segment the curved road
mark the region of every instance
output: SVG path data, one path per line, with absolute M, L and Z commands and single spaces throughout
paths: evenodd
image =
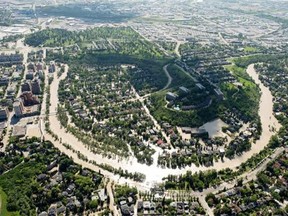
M 167 83 L 163 88 L 162 90 L 164 90 L 168 88 L 171 84 L 172 80 L 173 80 L 169 73 L 167 67 L 170 65 L 168 64 L 164 66 L 163 69 L 168 79 Z
M 181 41 L 177 41 L 177 42 L 174 52 L 177 56 L 179 58 L 181 58 L 181 55 L 179 49 L 182 43 Z
M 184 169 L 174 169 L 162 168 L 157 166 L 157 161 L 154 161 L 154 164 L 150 166 L 138 163 L 136 158 L 129 158 L 129 160 L 118 160 L 117 158 L 111 159 L 105 158 L 100 155 L 94 154 L 80 141 L 71 134 L 66 132 L 65 128 L 62 128 L 56 116 L 50 116 L 50 126 L 53 132 L 59 137 L 61 137 L 62 141 L 70 144 L 73 149 L 75 149 L 83 154 L 90 160 L 94 160 L 100 163 L 105 163 L 117 168 L 127 169 L 131 172 L 140 172 L 146 175 L 146 181 L 143 183 L 138 183 L 128 180 L 120 179 L 132 185 L 136 186 L 140 189 L 148 189 L 156 182 L 161 182 L 163 177 L 165 177 L 170 174 L 175 175 L 182 174 L 189 170 L 194 172 L 202 170 L 202 171 L 212 169 L 220 170 L 226 168 L 234 169 L 253 155 L 258 153 L 267 145 L 270 138 L 274 133 L 270 128 L 271 124 L 277 130 L 281 127 L 273 115 L 272 106 L 273 108 L 272 96 L 268 88 L 261 84 L 257 74 L 254 69 L 253 65 L 249 65 L 247 71 L 258 84 L 262 92 L 259 113 L 262 122 L 263 132 L 260 138 L 256 143 L 252 145 L 251 151 L 245 153 L 241 156 L 231 160 L 227 160 L 225 163 L 219 162 L 215 162 L 213 167 L 197 167 L 193 165 Z M 50 112 L 55 112 L 58 102 L 58 94 L 57 94 L 59 82 L 67 76 L 67 69 L 60 78 L 59 80 L 55 74 L 54 80 L 51 85 L 51 100 Z M 93 167 L 113 179 L 117 181 L 116 176 L 90 164 L 89 167 Z M 65 153 L 71 156 L 79 162 L 79 160 L 76 154 L 66 149 Z M 59 148 L 60 146 L 63 150 L 63 146 L 58 142 L 53 142 Z M 45 135 L 45 139 L 50 138 L 49 135 Z
M 280 147 L 277 149 L 275 149 L 274 153 L 270 156 L 267 157 L 260 162 L 255 169 L 252 170 L 241 175 L 235 179 L 229 182 L 224 182 L 220 184 L 220 185 L 216 187 L 212 187 L 205 189 L 201 192 L 195 191 L 177 191 L 173 190 L 166 192 L 166 195 L 171 196 L 171 195 L 176 196 L 179 194 L 183 193 L 187 196 L 195 196 L 199 198 L 199 201 L 204 209 L 205 209 L 207 214 L 210 216 L 210 215 L 214 215 L 212 209 L 210 208 L 205 200 L 206 196 L 211 193 L 216 194 L 224 190 L 228 190 L 231 189 L 237 184 L 238 180 L 243 179 L 243 184 L 245 184 L 253 180 L 257 180 L 257 174 L 265 169 L 270 161 L 277 158 L 280 155 L 285 151 L 285 147 Z
M 173 79 L 172 78 L 169 73 L 167 67 L 170 65 L 168 64 L 163 67 L 163 71 L 164 71 L 168 79 L 167 84 L 161 89 L 164 90 L 168 89 L 171 84 Z M 178 40 L 174 51 L 174 53 L 178 56 L 176 57 L 181 58 L 181 55 L 179 51 L 180 45 L 183 43 L 179 41 Z M 187 75 L 191 76 L 190 74 Z M 192 78 L 193 80 L 195 79 L 193 78 Z
M 146 181 L 143 183 L 137 183 L 133 181 L 124 179 L 120 179 L 121 183 L 127 183 L 133 186 L 137 186 L 141 190 L 150 188 L 153 183 L 156 182 L 162 181 L 162 178 L 170 174 L 177 175 L 185 173 L 188 169 L 194 172 L 202 170 L 214 169 L 219 170 L 226 168 L 234 169 L 255 154 L 259 153 L 268 143 L 270 138 L 281 126 L 273 114 L 273 98 L 269 89 L 262 84 L 257 73 L 254 69 L 254 65 L 249 65 L 247 72 L 259 86 L 261 90 L 261 98 L 259 108 L 259 115 L 261 119 L 262 127 L 262 133 L 259 140 L 251 146 L 251 151 L 244 153 L 243 155 L 232 160 L 229 160 L 224 163 L 220 162 L 215 162 L 213 167 L 197 167 L 193 165 L 184 169 L 164 169 L 157 166 L 156 162 L 150 166 L 143 164 L 139 164 L 135 158 L 128 160 L 121 160 L 104 158 L 100 155 L 94 154 L 81 142 L 63 128 L 55 115 L 49 117 L 51 129 L 62 141 L 71 145 L 73 149 L 82 153 L 90 160 L 94 160 L 100 163 L 106 163 L 116 168 L 128 169 L 131 172 L 140 172 L 146 175 Z M 63 152 L 74 159 L 75 162 L 80 164 L 85 167 L 92 169 L 98 172 L 99 171 L 107 177 L 116 181 L 120 180 L 115 175 L 100 168 L 84 161 L 78 158 L 77 153 L 66 149 L 59 140 L 55 140 L 51 135 L 42 131 L 45 139 L 52 141 L 53 144 Z M 65 71 L 58 80 L 56 72 L 54 75 L 54 80 L 51 85 L 50 90 L 51 97 L 50 100 L 51 104 L 50 109 L 51 113 L 55 112 L 58 104 L 58 89 L 60 80 L 65 79 L 68 72 L 68 66 L 66 66 Z M 270 159 L 268 157 L 263 163 L 263 164 L 251 172 L 245 173 L 249 178 L 255 178 L 257 172 L 261 170 L 267 164 Z M 227 187 L 231 186 L 234 182 L 230 183 L 224 183 L 216 189 L 208 189 L 201 193 L 194 194 L 201 197 L 209 192 L 219 191 L 224 184 Z M 166 86 L 162 89 L 166 89 L 170 86 L 172 79 L 167 69 L 168 65 L 164 65 L 163 69 L 168 79 Z M 274 155 L 276 155 L 283 150 L 277 149 Z M 44 126 L 42 118 L 41 120 L 41 125 Z M 271 130 L 273 126 L 275 130 Z M 41 111 L 44 112 L 45 108 Z M 202 201 L 203 197 L 199 200 Z

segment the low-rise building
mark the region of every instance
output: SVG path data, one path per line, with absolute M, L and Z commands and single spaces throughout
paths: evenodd
M 40 81 L 38 79 L 34 79 L 31 84 L 32 89 L 32 93 L 35 94 L 41 94 L 41 90 Z
M 27 81 L 21 85 L 21 91 L 23 92 L 27 91 L 31 91 L 31 83 L 28 81 Z
M 107 196 L 104 189 L 99 189 L 97 192 L 98 196 L 100 201 L 105 202 L 107 200 Z
M 36 69 L 39 73 L 39 71 L 43 71 L 43 64 L 39 62 L 36 66 Z
M 180 88 L 179 86 L 179 90 L 181 94 L 187 94 L 191 91 L 185 87 L 181 86 Z
M 0 86 L 7 86 L 9 83 L 9 78 L 6 76 L 4 76 L 0 78 Z
M 166 95 L 166 100 L 171 101 L 173 101 L 177 99 L 178 95 L 171 92 L 168 92 Z
M 198 83 L 196 83 L 196 87 L 200 90 L 205 90 L 206 89 L 202 84 Z
M 14 96 L 16 92 L 16 86 L 13 84 L 11 85 L 7 88 L 7 95 L 9 95 Z
M 23 60 L 23 55 L 21 54 L 17 54 L 17 53 L 15 54 L 11 54 L 5 55 L 7 54 L 1 54 L 0 57 L 0 65 L 9 65 L 9 66 L 17 64 L 22 64 Z
M 187 127 L 183 127 L 181 128 L 183 133 L 190 134 L 192 135 L 190 136 L 197 137 L 208 137 L 209 135 L 209 134 L 205 129 L 201 128 L 193 128 Z
M 50 72 L 48 73 L 54 73 L 56 70 L 56 66 L 54 62 L 52 61 L 51 60 L 48 71 Z
M 20 97 L 23 100 L 24 106 L 32 106 L 40 103 L 38 98 L 36 97 L 38 96 L 33 95 L 31 91 L 26 91 L 28 92 L 23 92 Z
M 25 107 L 23 115 L 25 117 L 31 116 L 40 115 L 40 105 L 35 105 L 31 106 Z
M 220 89 L 214 89 L 214 92 L 218 100 L 223 100 L 224 99 L 224 95 Z
M 9 116 L 9 112 L 7 107 L 1 108 L 0 106 L 0 121 L 3 120 L 7 120 Z
M 18 100 L 13 103 L 13 107 L 14 111 L 16 117 L 22 117 L 24 113 L 24 107 L 23 103 L 21 99 Z
M 19 72 L 13 72 L 12 76 L 12 80 L 17 81 L 17 80 L 21 80 L 21 77 Z
M 29 80 L 33 80 L 34 76 L 34 72 L 31 70 L 29 70 L 26 75 L 26 79 Z
M 13 136 L 18 137 L 24 137 L 26 134 L 27 129 L 26 126 L 21 126 L 17 125 L 13 127 Z

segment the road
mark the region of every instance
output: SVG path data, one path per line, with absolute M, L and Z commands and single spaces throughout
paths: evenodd
M 138 93 L 137 92 L 134 87 L 131 88 L 133 89 L 135 96 L 136 94 L 136 99 L 140 101 L 144 110 L 148 116 L 149 116 L 157 130 L 161 131 L 162 136 L 166 139 L 167 142 L 172 148 L 171 144 L 170 137 L 167 136 L 165 132 L 164 132 L 159 124 L 155 118 L 151 115 L 150 111 L 146 105 L 145 105 L 144 101 L 144 97 L 140 97 Z
M 24 39 L 19 39 L 16 43 L 17 47 L 17 51 L 19 51 L 19 53 L 23 54 L 23 63 L 24 67 L 23 78 L 21 81 L 21 83 L 26 79 L 26 75 L 28 70 L 27 68 L 28 64 L 28 54 L 29 52 L 38 50 L 40 49 L 28 47 L 24 45 Z M 9 116 L 7 122 L 7 127 L 5 136 L 3 138 L 3 146 L 2 148 L 4 151 L 9 143 L 10 130 L 12 129 L 12 123 L 11 121 L 14 115 L 14 111 L 13 111 L 9 113 Z M 16 95 L 17 95 L 16 98 L 19 98 L 21 94 L 21 87 L 20 87 Z M 9 53 L 10 53 L 10 51 L 6 52 Z M 6 53 L 5 51 L 2 53 Z
M 226 163 L 218 162 L 214 162 L 214 167 L 187 167 L 181 170 L 177 169 L 163 169 L 156 165 L 150 166 L 137 164 L 134 159 L 133 164 L 128 164 L 123 161 L 119 161 L 111 159 L 104 158 L 99 155 L 96 155 L 90 152 L 88 148 L 71 134 L 67 133 L 64 128 L 62 128 L 56 116 L 49 116 L 50 123 L 52 131 L 60 137 L 64 141 L 70 144 L 73 148 L 82 153 L 90 159 L 103 162 L 117 168 L 118 167 L 126 168 L 134 172 L 135 171 L 142 172 L 147 176 L 148 180 L 160 181 L 168 174 L 182 174 L 189 170 L 194 172 L 202 170 L 213 169 L 220 170 L 226 168 L 234 169 L 253 155 L 259 153 L 267 145 L 270 138 L 275 133 L 271 129 L 272 125 L 277 131 L 280 127 L 280 125 L 273 114 L 273 98 L 269 89 L 260 82 L 259 77 L 255 71 L 253 65 L 249 65 L 247 72 L 259 86 L 262 92 L 259 113 L 261 120 L 263 131 L 258 141 L 252 145 L 251 151 L 244 153 L 243 155 L 232 160 L 226 161 Z M 100 172 L 108 178 L 117 181 L 118 179 L 115 175 L 100 168 L 99 167 L 86 162 L 78 158 L 77 153 L 66 149 L 59 140 L 55 140 L 52 136 L 44 131 L 44 121 L 41 117 L 40 126 L 44 140 L 49 140 L 62 152 L 73 158 L 76 163 L 80 164 L 84 167 Z M 193 192 L 194 196 L 198 196 L 201 203 L 210 216 L 214 214 L 207 204 L 204 197 L 209 193 L 216 193 L 225 188 L 232 188 L 238 180 L 235 180 L 229 183 L 226 182 L 220 185 L 216 188 L 209 188 L 200 193 L 201 192 Z M 54 80 L 51 86 L 51 99 L 50 113 L 55 113 L 58 103 L 58 90 L 59 82 L 67 76 L 68 70 L 68 65 L 66 65 L 64 74 L 58 80 L 56 75 L 54 76 Z M 244 182 L 250 181 L 256 178 L 257 174 L 265 168 L 270 160 L 270 158 L 266 158 L 257 168 L 250 172 L 244 174 L 239 177 L 244 179 Z M 24 54 L 24 64 L 27 64 L 28 51 L 43 49 L 44 48 L 32 48 L 24 45 L 23 40 L 19 40 L 17 43 L 17 50 Z M 163 69 L 168 79 L 167 83 L 162 90 L 168 89 L 173 80 L 168 71 L 168 65 L 164 65 Z M 125 180 L 125 182 L 140 189 L 148 189 L 147 182 L 143 183 L 139 183 L 128 180 Z M 157 128 L 160 128 L 160 126 L 151 114 L 148 108 L 144 105 L 145 112 L 150 116 Z M 180 58 L 181 56 L 179 50 L 181 42 L 177 42 L 174 52 Z M 44 116 L 45 112 L 45 103 L 47 94 L 44 94 L 43 107 L 42 105 L 41 116 Z M 272 156 L 272 158 L 276 158 L 283 150 L 283 148 L 278 148 Z M 4 136 L 4 144 L 8 142 L 8 136 Z M 194 80 L 195 78 L 190 74 L 183 70 L 189 76 Z M 47 83 L 47 71 L 45 71 L 46 81 Z M 164 50 L 165 54 L 169 56 L 169 54 Z M 111 203 L 110 209 L 114 208 Z M 7 129 L 11 128 L 10 123 Z M 165 139 L 169 140 L 165 134 Z M 158 47 L 162 50 L 164 48 Z
M 224 43 L 222 44 L 229 45 L 229 44 L 224 38 L 221 32 L 218 32 L 218 33 L 220 40 Z
M 280 125 L 275 122 L 275 118 L 271 117 L 273 114 L 272 105 L 273 107 L 272 97 L 269 89 L 262 85 L 260 86 L 262 93 L 259 113 L 261 117 L 263 132 L 256 144 L 252 144 L 251 151 L 247 152 L 242 155 L 231 160 L 226 159 L 226 162 L 222 163 L 221 161 L 215 162 L 213 167 L 197 167 L 194 165 L 180 169 L 165 169 L 158 167 L 156 162 L 150 166 L 138 163 L 134 157 L 127 160 L 119 160 L 116 158 L 112 159 L 104 158 L 100 155 L 94 154 L 81 142 L 63 128 L 61 126 L 56 116 L 49 116 L 52 131 L 65 142 L 70 144 L 73 148 L 78 150 L 90 160 L 100 161 L 116 168 L 127 168 L 131 172 L 140 172 L 146 175 L 146 182 L 142 183 L 136 183 L 138 188 L 146 188 L 154 182 L 162 181 L 162 178 L 170 174 L 175 175 L 185 174 L 187 170 L 195 172 L 213 169 L 218 171 L 227 168 L 233 169 L 234 170 L 253 155 L 259 153 L 268 143 L 270 138 L 275 132 L 269 130 L 271 123 L 278 131 Z M 56 75 L 52 84 L 51 85 L 51 102 L 50 113 L 55 112 L 58 104 L 58 94 L 57 94 L 59 82 Z M 258 83 L 259 79 L 255 76 L 256 72 L 252 70 L 254 66 L 249 66 L 249 74 L 253 75 L 253 79 Z M 144 105 L 145 112 L 151 117 L 156 126 L 158 124 L 150 113 L 148 108 Z M 59 79 L 64 79 L 67 75 L 66 71 Z M 109 174 L 110 177 L 114 175 Z M 165 68 L 167 71 L 167 66 Z M 168 141 L 168 139 L 164 136 Z
M 231 189 L 236 185 L 238 180 L 243 179 L 243 182 L 244 184 L 253 180 L 256 180 L 257 178 L 257 174 L 266 169 L 267 166 L 270 161 L 277 158 L 280 154 L 281 154 L 286 150 L 282 147 L 277 149 L 276 149 L 274 153 L 269 157 L 267 157 L 261 162 L 258 165 L 255 169 L 247 173 L 244 173 L 238 177 L 234 180 L 229 183 L 227 182 L 222 183 L 221 185 L 216 188 L 209 188 L 198 194 L 196 195 L 200 198 L 199 199 L 201 198 L 201 204 L 205 206 L 206 208 L 207 213 L 210 215 L 214 215 L 212 209 L 210 208 L 205 200 L 205 198 L 209 193 L 213 193 L 216 194 L 225 189 L 227 189 L 225 190 Z
M 270 91 L 260 82 L 259 78 L 252 65 L 250 65 L 247 70 L 247 71 L 259 86 L 262 92 L 259 113 L 262 122 L 263 132 L 259 140 L 252 147 L 251 151 L 243 154 L 243 156 L 236 158 L 225 163 L 216 162 L 214 167 L 207 168 L 205 167 L 187 167 L 181 170 L 177 169 L 163 169 L 155 164 L 149 167 L 148 165 L 138 164 L 134 159 L 132 165 L 124 161 L 119 161 L 116 159 L 111 159 L 103 158 L 102 156 L 91 153 L 88 148 L 71 134 L 67 133 L 64 128 L 62 128 L 56 116 L 49 116 L 50 123 L 52 131 L 65 142 L 70 144 L 73 148 L 78 150 L 90 159 L 103 162 L 115 167 L 129 168 L 132 172 L 139 171 L 145 174 L 149 180 L 153 179 L 153 181 L 159 181 L 168 174 L 174 174 L 178 175 L 184 173 L 188 170 L 193 170 L 194 172 L 202 170 L 213 169 L 220 170 L 224 168 L 229 168 L 234 169 L 253 155 L 258 153 L 267 145 L 270 137 L 275 133 L 269 129 L 272 125 L 277 130 L 281 127 L 273 115 L 273 98 Z M 114 175 L 93 165 L 84 162 L 78 158 L 77 153 L 70 151 L 63 147 L 62 143 L 56 140 L 50 135 L 45 133 L 43 119 L 41 119 L 40 127 L 44 138 L 51 141 L 58 148 L 73 158 L 76 162 L 81 164 L 86 167 L 99 171 L 110 178 L 115 179 Z M 65 71 L 59 79 L 57 77 L 54 73 L 54 81 L 52 82 L 50 91 L 51 95 L 50 102 L 51 100 L 50 113 L 55 112 L 58 104 L 58 90 L 59 82 L 67 76 L 68 70 L 68 65 L 65 66 Z M 171 85 L 172 79 L 167 69 L 168 65 L 164 65 L 163 69 L 168 78 L 168 81 L 164 89 L 167 89 Z M 27 64 L 27 53 L 32 50 L 24 46 L 23 42 L 19 45 L 24 55 L 25 60 Z M 147 188 L 146 183 L 138 183 L 128 180 L 125 181 L 140 188 Z M 150 113 L 148 108 L 144 105 L 145 112 L 150 116 L 157 128 L 160 128 L 160 126 Z M 45 106 L 42 106 L 41 115 L 45 114 Z M 256 175 L 252 173 L 248 174 L 255 178 Z M 165 138 L 169 143 L 169 139 L 164 135 Z M 253 173 L 256 173 L 261 166 Z M 45 71 L 47 81 L 47 71 Z
M 178 58 L 181 58 L 181 55 L 179 49 L 182 43 L 181 41 L 177 41 L 177 42 L 174 52 Z
M 176 64 L 175 63 L 176 67 L 177 67 L 184 73 L 192 79 L 194 83 L 198 83 L 198 80 L 189 73 L 183 69 L 183 68 Z
M 173 80 L 168 71 L 167 68 L 170 65 L 168 64 L 163 67 L 163 71 L 164 71 L 168 79 L 167 84 L 161 89 L 164 90 L 168 89 Z M 177 41 L 177 42 L 174 52 L 177 56 L 179 58 L 181 58 L 181 55 L 179 51 L 180 46 L 182 43 L 181 41 Z M 172 57 L 171 54 L 168 53 L 164 48 L 154 41 L 153 42 L 154 44 L 168 57 Z M 141 34 L 140 32 L 133 27 L 131 28 L 136 32 L 142 37 L 146 40 L 150 42 L 152 42 L 150 39 Z
M 171 84 L 173 79 L 172 78 L 169 73 L 167 67 L 170 65 L 168 64 L 163 67 L 163 71 L 164 71 L 168 79 L 167 83 L 163 88 L 162 90 L 166 90 Z
M 48 94 L 44 93 L 42 102 L 41 106 L 40 117 L 39 125 L 41 136 L 41 140 L 43 141 L 45 133 L 45 127 L 44 120 L 46 111 L 46 107 L 47 95 Z M 47 66 L 44 70 L 44 78 L 45 76 L 44 85 L 45 90 L 44 88 L 42 91 L 46 91 L 47 86 L 48 88 L 49 82 L 49 71 Z M 47 49 L 43 49 L 44 51 L 44 55 L 45 57 L 47 53 Z M 68 71 L 68 68 L 67 69 Z
M 277 131 L 281 126 L 273 115 L 273 98 L 269 89 L 260 82 L 259 77 L 254 69 L 254 65 L 249 65 L 247 71 L 262 91 L 259 113 L 261 120 L 263 131 L 258 141 L 252 145 L 251 151 L 245 153 L 241 156 L 229 161 L 225 163 L 219 162 L 215 162 L 213 167 L 199 167 L 193 166 L 182 169 L 164 169 L 154 164 L 150 167 L 144 164 L 140 164 L 135 160 L 127 162 L 115 159 L 110 159 L 104 158 L 100 155 L 93 154 L 83 143 L 78 140 L 71 134 L 61 127 L 60 123 L 55 115 L 49 116 L 51 130 L 64 142 L 69 143 L 76 152 L 66 149 L 59 140 L 55 140 L 52 136 L 44 131 L 44 121 L 41 117 L 40 125 L 42 136 L 45 140 L 49 140 L 62 152 L 73 158 L 75 162 L 85 167 L 101 173 L 108 178 L 112 180 L 118 181 L 119 177 L 96 166 L 86 162 L 78 158 L 77 151 L 81 152 L 83 154 L 90 160 L 101 161 L 101 163 L 106 163 L 116 168 L 126 168 L 132 172 L 137 171 L 146 175 L 147 181 L 143 183 L 135 182 L 131 180 L 120 180 L 123 182 L 127 183 L 132 186 L 136 186 L 140 190 L 147 190 L 153 181 L 160 181 L 169 174 L 179 175 L 184 173 L 189 170 L 194 172 L 202 170 L 214 169 L 219 170 L 226 168 L 234 169 L 253 155 L 259 153 L 268 143 L 271 136 L 276 133 L 271 130 L 272 125 Z M 210 216 L 214 214 L 207 204 L 204 197 L 209 193 L 216 193 L 225 188 L 232 188 L 238 180 L 235 180 L 229 183 L 225 182 L 216 188 L 209 188 L 200 193 L 201 192 L 193 192 L 193 196 L 197 196 L 203 206 L 207 211 Z M 54 80 L 51 85 L 50 92 L 51 96 L 50 100 L 51 104 L 50 109 L 50 113 L 55 113 L 58 103 L 58 89 L 60 80 L 66 79 L 69 68 L 66 64 L 64 73 L 58 79 L 56 72 L 54 75 Z M 257 174 L 265 168 L 270 160 L 270 158 L 266 158 L 257 168 L 250 172 L 244 174 L 239 177 L 244 179 L 244 182 L 250 181 L 256 178 Z M 24 63 L 27 64 L 27 54 L 34 49 L 24 46 L 23 41 L 19 41 L 19 45 L 21 51 L 24 55 Z M 150 113 L 149 109 L 145 105 L 143 99 L 136 93 L 136 97 L 141 101 L 146 112 L 159 130 L 161 127 Z M 168 79 L 166 86 L 162 89 L 168 89 L 172 82 L 172 78 L 167 69 L 169 65 L 165 65 L 163 69 Z M 285 150 L 282 148 L 278 148 L 272 156 L 272 158 L 275 158 Z M 47 95 L 45 93 L 41 112 L 41 116 L 44 116 L 45 112 L 45 103 Z M 48 71 L 45 70 L 46 81 L 45 83 L 47 86 L 48 76 Z M 163 136 L 169 143 L 169 139 L 164 132 Z M 8 136 L 3 139 L 8 143 Z M 114 208 L 111 203 L 110 209 Z M 189 74 L 187 74 L 193 79 L 195 79 Z
M 139 34 L 143 39 L 152 43 L 158 47 L 167 57 L 171 57 L 171 54 L 170 54 L 160 45 L 155 41 L 151 41 L 150 39 L 146 37 L 142 34 L 136 29 L 132 26 L 130 26 L 133 30 Z
M 121 214 L 117 209 L 117 207 L 115 203 L 113 191 L 113 187 L 114 187 L 111 181 L 109 180 L 107 181 L 109 181 L 106 187 L 107 189 L 107 193 L 110 199 L 109 207 L 110 211 L 111 211 L 113 212 L 113 216 L 120 216 Z
M 226 190 L 232 189 L 237 184 L 238 180 L 243 179 L 244 184 L 257 179 L 257 174 L 266 169 L 267 166 L 270 161 L 277 158 L 279 156 L 285 151 L 285 147 L 281 147 L 276 149 L 272 155 L 267 157 L 260 162 L 256 167 L 256 168 L 250 171 L 251 172 L 246 172 L 241 175 L 235 179 L 229 182 L 225 182 L 216 187 L 211 187 L 206 189 L 201 192 L 193 191 L 176 191 L 172 190 L 167 192 L 168 195 L 173 194 L 174 194 L 174 196 L 178 193 L 188 197 L 191 196 L 198 197 L 200 202 L 202 206 L 206 211 L 209 216 L 214 215 L 212 209 L 210 208 L 205 200 L 206 196 L 211 193 L 216 194 L 225 189 Z
M 113 174 L 98 167 L 82 160 L 78 158 L 77 151 L 82 153 L 89 157 L 89 158 L 99 162 L 103 161 L 102 157 L 97 157 L 87 149 L 86 149 L 84 145 L 79 145 L 79 141 L 71 134 L 66 132 L 64 128 L 60 124 L 56 115 L 49 115 L 50 128 L 62 141 L 56 139 L 50 134 L 45 131 L 44 127 L 45 123 L 44 122 L 44 118 L 41 118 L 41 129 L 43 138 L 52 142 L 54 146 L 64 153 L 70 157 L 72 157 L 75 162 L 85 167 L 101 173 L 105 176 L 110 179 L 118 179 Z M 50 86 L 50 102 L 49 113 L 53 113 L 57 111 L 57 107 L 59 102 L 58 97 L 58 90 L 60 81 L 66 78 L 69 69 L 68 65 L 65 65 L 65 69 L 63 74 L 58 78 L 56 73 L 53 74 L 54 78 Z M 72 146 L 74 150 L 78 150 L 74 152 L 72 150 L 68 150 L 62 143 L 68 143 Z M 45 116 L 45 107 L 41 111 L 41 116 Z M 49 71 L 45 70 L 45 75 L 47 79 L 48 76 L 48 72 Z M 48 95 L 46 94 L 44 98 Z

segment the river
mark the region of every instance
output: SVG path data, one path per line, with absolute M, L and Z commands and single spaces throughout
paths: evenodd
M 140 172 L 146 175 L 146 181 L 143 183 L 137 183 L 137 186 L 144 188 L 148 188 L 157 182 L 161 182 L 163 177 L 165 177 L 170 174 L 177 175 L 182 174 L 189 170 L 193 172 L 203 170 L 213 169 L 220 170 L 224 168 L 229 168 L 234 169 L 253 155 L 259 153 L 268 144 L 270 137 L 276 132 L 270 131 L 270 126 L 272 126 L 279 131 L 280 125 L 273 115 L 273 98 L 268 88 L 261 83 L 253 65 L 249 65 L 247 72 L 259 86 L 261 91 L 261 98 L 259 112 L 261 119 L 263 131 L 259 140 L 257 140 L 255 144 L 252 144 L 251 150 L 236 158 L 231 160 L 225 159 L 225 163 L 219 162 L 215 162 L 213 167 L 197 167 L 194 165 L 181 169 L 171 169 L 158 167 L 156 159 L 151 166 L 138 163 L 136 158 L 131 158 L 128 160 L 121 160 L 104 158 L 100 155 L 93 154 L 84 144 L 69 133 L 63 128 L 55 115 L 49 116 L 52 131 L 60 137 L 62 138 L 62 142 L 68 143 L 75 149 L 79 151 L 86 156 L 90 160 L 94 160 L 100 163 L 107 163 L 114 167 L 126 169 L 130 172 Z M 55 74 L 54 79 L 51 85 L 51 102 L 50 113 L 55 112 L 58 104 L 58 90 L 59 80 Z M 73 158 L 78 156 L 67 150 L 64 152 Z M 132 181 L 121 179 L 121 183 L 127 182 L 133 184 Z M 67 75 L 67 69 L 60 79 L 64 79 Z M 112 173 L 108 176 L 115 180 Z M 59 147 L 59 143 L 57 141 L 57 147 Z M 79 164 L 79 160 L 77 157 L 77 161 Z M 103 171 L 107 176 L 107 172 Z M 83 165 L 87 163 L 83 163 Z

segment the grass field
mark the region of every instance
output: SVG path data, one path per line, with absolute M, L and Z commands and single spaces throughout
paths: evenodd
M 255 47 L 246 46 L 244 49 L 244 51 L 248 53 L 250 52 L 254 53 L 252 52 L 256 52 L 260 50 Z
M 256 84 L 252 81 L 252 79 L 246 72 L 246 68 L 239 67 L 235 65 L 229 65 L 225 66 L 225 68 L 233 73 L 233 75 L 237 78 L 239 82 L 243 84 L 243 86 L 249 87 L 256 88 Z
M 170 86 L 170 88 L 177 88 L 181 86 L 190 87 L 194 87 L 195 85 L 195 84 L 191 77 L 189 76 L 178 67 L 174 64 L 170 64 L 167 68 L 169 73 L 172 78 L 172 82 Z
M 0 215 L 3 216 L 17 216 L 20 214 L 17 212 L 8 212 L 7 209 L 7 196 L 2 189 L 1 187 L 0 190 Z
M 225 66 L 226 69 L 230 71 L 243 86 L 242 86 L 237 92 L 235 88 L 230 85 L 223 85 L 224 89 L 226 90 L 222 89 L 224 93 L 227 98 L 228 99 L 222 103 L 224 103 L 224 107 L 229 107 L 231 108 L 235 107 L 250 121 L 257 119 L 258 115 L 258 109 L 260 97 L 259 88 L 254 82 L 247 72 L 245 67 L 240 67 L 236 65 L 232 64 L 233 65 L 229 65 Z

